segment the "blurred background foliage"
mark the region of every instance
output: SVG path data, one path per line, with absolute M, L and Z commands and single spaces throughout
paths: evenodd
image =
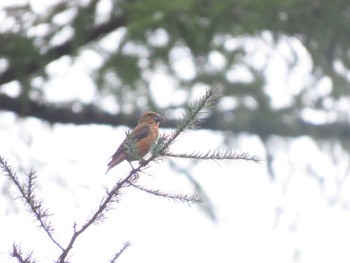
M 241 0 L 176 0 L 172 1 L 156 0 L 145 1 L 129 0 L 89 0 L 75 1 L 61 0 L 43 4 L 40 0 L 4 6 L 0 12 L 0 110 L 13 112 L 22 117 L 32 116 L 49 123 L 98 124 L 133 126 L 141 112 L 150 109 L 163 113 L 169 119 L 165 127 L 173 126 L 176 120 L 173 113 L 182 108 L 192 99 L 196 90 L 213 85 L 219 87 L 223 94 L 203 125 L 205 129 L 222 131 L 228 143 L 238 135 L 247 134 L 259 137 L 267 152 L 263 157 L 269 165 L 271 176 L 274 176 L 273 164 L 277 149 L 283 143 L 288 144 L 291 139 L 307 135 L 314 140 L 320 149 L 336 161 L 340 157 L 349 161 L 348 155 L 350 132 L 349 120 L 350 104 L 349 98 L 350 36 L 350 2 L 345 0 L 315 0 L 309 1 L 287 0 L 265 0 L 261 1 Z M 86 78 L 93 88 L 93 96 L 87 100 L 73 99 L 56 101 L 48 96 L 46 91 L 63 66 L 68 69 L 83 61 Z M 91 88 L 82 83 L 79 88 L 81 95 Z M 160 93 L 168 96 L 166 103 L 157 99 Z

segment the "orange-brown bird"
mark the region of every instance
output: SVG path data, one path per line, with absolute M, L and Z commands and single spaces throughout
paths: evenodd
M 128 134 L 128 138 L 126 138 L 111 157 L 110 156 L 111 160 L 108 164 L 108 168 L 106 173 L 112 168 L 125 160 L 129 162 L 134 161 L 140 159 L 146 155 L 150 151 L 151 147 L 157 139 L 159 134 L 159 122 L 165 118 L 163 116 L 155 112 L 150 111 L 143 114 L 139 120 L 137 126 Z M 128 150 L 128 143 L 134 144 L 135 148 L 135 152 L 132 156 Z

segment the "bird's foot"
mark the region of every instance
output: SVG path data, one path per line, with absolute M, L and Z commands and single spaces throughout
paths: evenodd
M 143 158 L 139 160 L 139 165 L 146 165 L 148 162 L 144 159 Z

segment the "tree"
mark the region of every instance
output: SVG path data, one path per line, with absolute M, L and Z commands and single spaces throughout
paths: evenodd
M 293 1 L 265 1 L 257 3 L 246 1 L 176 1 L 169 4 L 162 1 L 151 1 L 146 4 L 135 1 L 111 1 L 107 3 L 95 0 L 83 3 L 62 1 L 39 9 L 34 3 L 4 8 L 4 13 L 1 55 L 3 64 L 0 82 L 2 86 L 1 109 L 15 112 L 23 116 L 34 116 L 52 123 L 76 123 L 132 124 L 139 115 L 136 105 L 140 104 L 144 107 L 160 108 L 149 88 L 155 73 L 160 71 L 174 81 L 174 87 L 188 93 L 190 87 L 215 83 L 223 89 L 225 97 L 236 100 L 232 108 L 214 112 L 204 128 L 226 130 L 231 122 L 217 122 L 217 116 L 234 112 L 236 125 L 231 131 L 253 133 L 265 138 L 272 134 L 295 137 L 306 134 L 322 139 L 340 138 L 346 140 L 350 127 L 341 120 L 330 120 L 318 125 L 302 116 L 305 110 L 311 108 L 320 113 L 332 111 L 347 114 L 340 108 L 327 109 L 329 103 L 336 104 L 347 97 L 346 69 L 349 62 L 347 52 L 348 40 L 345 36 L 348 31 L 347 14 L 349 7 L 346 1 L 315 1 L 304 3 Z M 59 104 L 50 102 L 45 95 L 46 84 L 56 73 L 49 71 L 49 66 L 69 57 L 68 66 L 89 53 L 98 57 L 89 70 L 90 78 L 96 85 L 96 96 L 87 103 L 72 100 Z M 311 60 L 310 74 L 296 91 L 291 87 L 280 87 L 288 90 L 290 102 L 279 109 L 274 108 L 266 88 L 266 70 L 268 59 L 276 48 L 287 49 L 285 61 L 291 72 L 307 59 Z M 248 62 L 253 53 L 246 45 L 263 46 L 266 50 L 266 56 L 257 63 Z M 114 116 L 100 105 L 105 96 L 112 96 L 120 110 Z M 190 62 L 191 77 L 180 72 L 177 65 L 182 56 Z M 328 78 L 327 93 L 310 95 Z M 246 71 L 249 80 L 240 78 L 237 67 Z M 16 95 L 9 96 L 6 91 L 15 87 L 19 90 Z M 300 54 L 302 47 L 307 50 L 306 58 Z M 131 106 L 131 113 L 125 113 L 123 107 Z M 172 106 L 162 106 L 164 111 L 171 110 Z M 251 100 L 252 105 L 247 105 L 246 99 Z M 292 118 L 287 124 L 284 118 Z M 142 103 L 137 101 L 140 97 L 144 99 Z M 299 43 L 293 46 L 293 41 Z

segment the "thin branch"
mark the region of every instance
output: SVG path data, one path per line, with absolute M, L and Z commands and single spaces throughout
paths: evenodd
M 187 129 L 196 129 L 202 121 L 202 119 L 207 113 L 208 108 L 211 107 L 215 99 L 218 97 L 219 93 L 218 88 L 212 87 L 207 89 L 205 94 L 200 98 L 189 106 L 186 113 L 184 115 L 182 120 L 180 120 L 179 124 L 167 143 L 164 144 L 163 149 L 167 149 L 175 140 L 181 133 Z
M 164 156 L 167 152 L 171 144 L 176 140 L 179 135 L 187 129 L 196 129 L 201 122 L 201 118 L 205 116 L 207 109 L 213 104 L 214 100 L 218 97 L 219 93 L 217 88 L 212 87 L 207 89 L 205 94 L 197 101 L 190 105 L 187 111 L 184 115 L 182 120 L 180 120 L 178 125 L 175 131 L 168 137 L 164 135 L 160 137 L 156 144 L 152 150 L 152 157 L 149 159 L 152 160 L 162 155 Z
M 122 188 L 130 186 L 130 182 L 134 181 L 138 179 L 138 174 L 143 166 L 142 163 L 140 166 L 130 172 L 128 176 L 123 179 L 118 181 L 112 189 L 111 191 L 107 191 L 106 196 L 102 200 L 99 207 L 96 212 L 92 215 L 82 227 L 78 230 L 74 226 L 74 232 L 69 243 L 57 260 L 58 263 L 64 263 L 67 256 L 70 251 L 73 247 L 73 245 L 78 237 L 84 232 L 92 225 L 104 219 L 105 217 L 104 213 L 111 209 L 111 204 L 118 201 L 119 194 Z
M 257 163 L 261 163 L 261 158 L 255 155 L 249 155 L 251 154 L 245 152 L 241 153 L 234 152 L 230 151 L 208 151 L 207 153 L 193 152 L 194 153 L 184 154 L 179 154 L 169 153 L 171 152 L 164 153 L 164 156 L 171 157 L 189 159 L 203 160 L 220 161 L 232 161 L 239 160 L 252 161 Z
M 178 193 L 176 194 L 166 193 L 159 190 L 150 189 L 133 183 L 130 183 L 133 187 L 137 189 L 145 192 L 149 194 L 168 199 L 175 201 L 177 201 L 189 203 L 200 203 L 201 201 L 201 199 L 194 195 L 189 195 Z
M 43 201 L 36 198 L 35 191 L 37 186 L 35 180 L 37 177 L 36 172 L 32 170 L 26 173 L 26 182 L 23 184 L 21 183 L 15 173 L 7 163 L 4 158 L 0 157 L 0 166 L 2 171 L 10 180 L 16 187 L 19 193 L 19 197 L 23 202 L 30 212 L 39 223 L 40 226 L 56 246 L 63 250 L 63 248 L 53 236 L 54 229 L 51 223 L 48 219 L 51 215 L 47 209 L 43 207 Z
M 113 257 L 110 261 L 110 263 L 115 263 L 116 261 L 119 257 L 120 256 L 124 253 L 124 251 L 130 247 L 131 245 L 129 241 L 125 242 L 124 242 L 123 246 Z

